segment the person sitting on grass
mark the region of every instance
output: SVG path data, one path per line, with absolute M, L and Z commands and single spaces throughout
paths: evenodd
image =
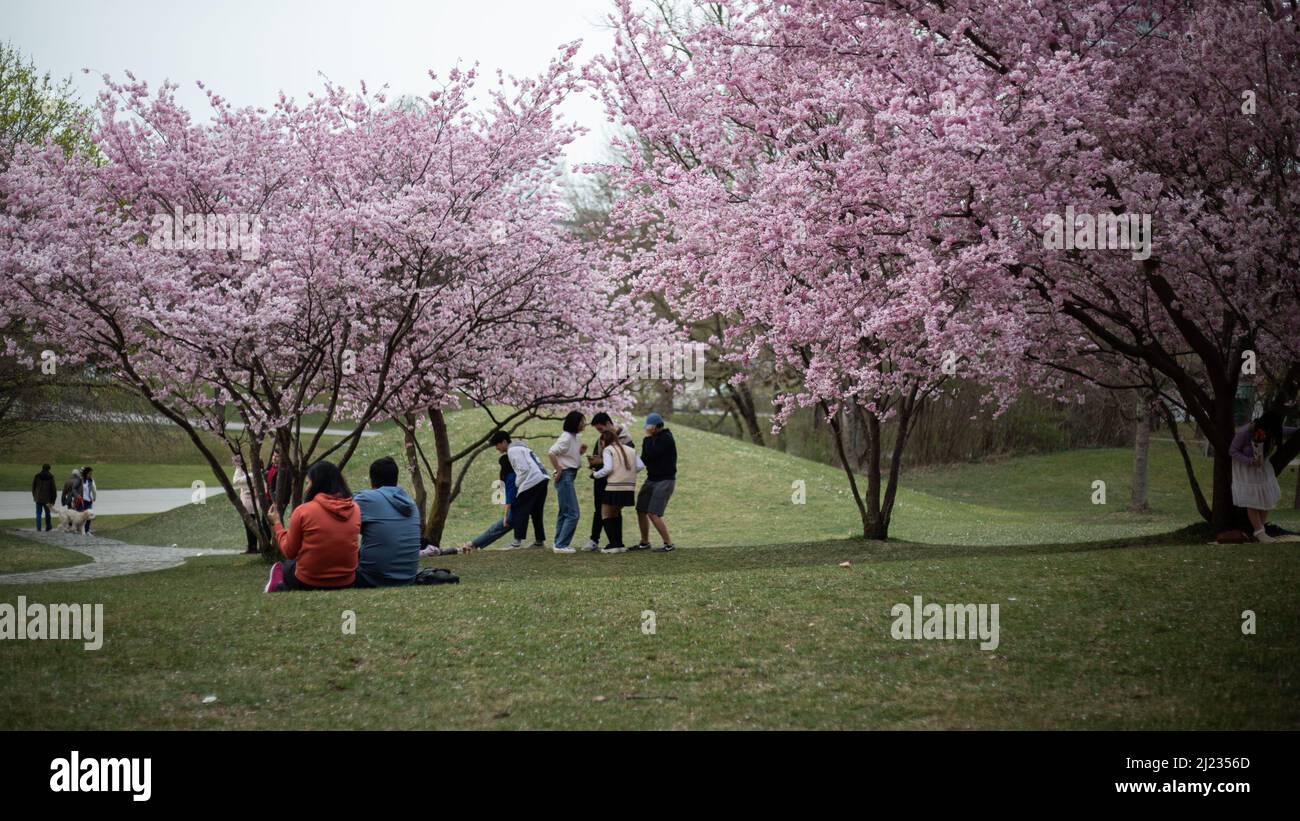
M 358 539 L 360 532 L 361 514 L 339 468 L 329 461 L 318 461 L 307 472 L 304 502 L 292 511 L 289 529 L 283 527 L 281 513 L 273 499 L 268 512 L 275 539 L 286 560 L 272 565 L 265 592 L 337 589 L 350 587 L 354 584 L 358 560 Z
M 647 470 L 647 478 L 636 498 L 636 507 L 641 541 L 633 550 L 649 549 L 649 525 L 653 524 L 664 543 L 661 547 L 655 548 L 654 552 L 672 552 L 675 548 L 663 518 L 667 504 L 675 488 L 677 454 L 674 440 L 671 431 L 665 427 L 663 418 L 657 413 L 652 412 L 646 417 L 645 430 L 647 437 L 642 441 L 641 458 Z
M 485 548 L 512 530 L 511 519 L 511 510 L 517 495 L 514 472 L 507 455 L 502 455 L 499 459 L 499 479 L 503 485 L 505 502 L 502 516 L 496 520 L 480 535 L 460 546 L 461 551 L 467 552 Z
M 370 464 L 369 473 L 371 488 L 357 493 L 353 497 L 360 510 L 361 540 L 355 585 L 358 589 L 410 585 L 418 572 L 421 547 L 421 517 L 416 504 L 404 490 L 397 486 L 399 472 L 397 463 L 390 457 L 383 457 Z
M 610 428 L 602 432 L 600 443 L 602 467 L 592 475 L 598 479 L 605 479 L 607 483 L 602 498 L 603 525 L 609 544 L 599 552 L 611 554 L 627 552 L 624 544 L 621 512 L 623 508 L 634 505 L 637 473 L 646 467 L 632 447 L 622 442 L 614 429 Z
M 512 509 L 512 526 L 514 538 L 505 549 L 512 550 L 521 548 L 527 533 L 528 523 L 532 522 L 535 540 L 533 547 L 543 547 L 545 542 L 543 512 L 548 486 L 547 474 L 535 453 L 523 442 L 513 442 L 509 433 L 497 430 L 488 441 L 500 452 L 507 455 L 513 472 L 517 491 Z

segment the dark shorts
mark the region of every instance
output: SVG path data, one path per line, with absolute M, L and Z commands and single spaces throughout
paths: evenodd
M 674 492 L 675 480 L 667 480 L 647 481 L 642 487 L 638 493 L 636 501 L 636 509 L 638 513 L 646 513 L 659 516 L 664 516 L 668 502 Z
M 619 507 L 628 507 L 635 504 L 635 494 L 632 490 L 612 491 L 607 490 L 603 494 L 601 500 L 601 504 Z

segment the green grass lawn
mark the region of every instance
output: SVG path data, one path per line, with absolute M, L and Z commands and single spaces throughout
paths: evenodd
M 81 553 L 35 542 L 0 530 L 0 573 L 28 572 L 82 564 L 89 562 L 89 557 Z
M 209 468 L 204 464 L 99 463 L 92 463 L 97 487 L 101 490 L 115 490 L 149 488 L 190 488 L 195 480 L 200 480 L 210 485 L 215 481 Z M 0 490 L 30 492 L 33 476 L 40 470 L 41 462 L 34 465 L 22 463 L 0 463 Z M 76 465 L 69 463 L 52 464 L 51 470 L 56 478 L 56 485 L 60 488 Z
M 73 642 L 1 642 L 0 728 L 1117 728 L 1300 728 L 1300 544 L 1211 546 L 1190 531 L 1170 533 L 1196 521 L 1173 447 L 1156 443 L 1152 460 L 1152 514 L 1125 513 L 1131 455 L 1122 449 L 1073 452 L 909 473 L 895 515 L 894 542 L 865 542 L 840 470 L 679 426 L 679 483 L 668 516 L 682 550 L 670 555 L 558 556 L 547 551 L 489 552 L 424 561 L 461 573 L 460 586 L 268 596 L 261 592 L 267 570 L 258 557 L 207 557 L 158 573 L 69 584 L 0 588 L 0 601 L 103 602 L 107 621 L 104 649 L 89 653 Z M 918 595 L 933 603 L 999 603 L 1002 644 L 990 653 L 969 641 L 896 641 L 890 637 L 891 607 Z M 242 527 L 223 498 L 153 516 L 102 522 L 100 532 L 137 544 L 242 548 Z M 447 544 L 475 535 L 498 513 L 491 501 L 494 457 L 474 465 L 448 524 Z M 370 459 L 401 452 L 396 433 L 364 441 L 347 474 L 358 489 Z M 482 419 L 465 412 L 449 420 L 456 442 L 481 429 Z M 558 431 L 558 422 L 530 425 L 539 453 Z M 1091 504 L 1093 480 L 1107 481 L 1108 505 Z M 1242 635 L 1241 612 L 1257 613 L 1258 634 Z M 795 480 L 806 482 L 807 505 L 790 501 Z M 345 610 L 356 613 L 356 635 L 341 631 Z M 656 634 L 641 632 L 645 610 L 655 611 Z M 1273 520 L 1300 526 L 1296 512 L 1283 509 Z M 585 534 L 590 485 L 580 478 Z M 546 523 L 553 536 L 554 499 Z
M 1132 453 L 1122 449 L 1101 449 L 1003 460 L 989 465 L 964 465 L 905 474 L 894 517 L 893 538 L 917 542 L 971 544 L 1030 544 L 1093 541 L 1170 532 L 1197 519 L 1181 464 L 1173 444 L 1153 443 L 1150 473 L 1152 513 L 1127 513 Z M 861 525 L 842 470 L 692 428 L 674 427 L 679 450 L 679 477 L 667 518 L 676 543 L 693 547 L 807 542 L 861 536 Z M 145 544 L 243 547 L 243 526 L 223 498 L 213 498 L 203 506 L 187 506 L 121 529 L 113 537 Z M 474 463 L 450 512 L 444 544 L 458 544 L 480 533 L 501 511 L 492 501 L 498 453 L 489 450 Z M 353 490 L 368 487 L 367 467 L 374 459 L 388 454 L 404 462 L 399 432 L 389 431 L 363 442 L 345 471 Z M 454 446 L 488 427 L 481 412 L 463 412 L 448 416 Z M 558 421 L 537 421 L 522 430 L 541 455 L 560 430 Z M 592 510 L 590 480 L 580 473 L 578 491 L 583 518 L 577 533 L 585 540 Z M 1107 505 L 1091 503 L 1093 480 L 1107 481 Z M 546 534 L 553 537 L 556 506 L 553 492 L 547 502 Z M 1300 511 L 1278 510 L 1273 520 L 1300 526 Z M 794 482 L 804 482 L 805 504 L 793 503 Z
M 260 593 L 265 567 L 254 557 L 211 557 L 162 573 L 29 589 L 28 599 L 103 602 L 107 621 L 104 648 L 90 653 L 74 642 L 3 642 L 2 728 L 1068 728 L 1300 728 L 1300 619 L 1293 590 L 1300 581 L 1300 555 L 1293 546 L 1212 547 L 1203 545 L 950 547 L 832 542 L 782 546 L 716 548 L 665 555 L 559 556 L 546 552 L 489 553 L 438 560 L 463 575 L 460 586 L 273 596 Z M 1001 644 L 991 653 L 968 641 L 896 641 L 890 637 L 890 607 L 920 594 L 928 601 L 1000 603 Z M 1240 614 L 1246 608 L 1258 613 L 1259 634 L 1242 636 Z M 645 610 L 655 611 L 655 635 L 641 632 Z M 344 612 L 356 615 L 356 635 L 342 633 Z

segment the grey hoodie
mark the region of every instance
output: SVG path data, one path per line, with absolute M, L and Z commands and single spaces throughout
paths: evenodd
M 421 542 L 421 521 L 415 503 L 405 491 L 394 485 L 356 492 L 354 499 L 361 511 L 361 544 L 357 574 L 374 587 L 410 584 L 418 571 Z

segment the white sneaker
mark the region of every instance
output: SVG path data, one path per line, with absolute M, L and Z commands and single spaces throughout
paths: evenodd
M 624 545 L 619 547 L 607 547 L 598 551 L 603 554 L 619 554 L 627 552 L 627 549 Z
M 1254 536 L 1259 543 L 1272 543 L 1276 542 L 1276 539 L 1267 534 L 1265 530 L 1261 529 L 1254 532 Z
M 593 552 L 599 550 L 599 543 L 595 540 L 589 539 L 581 549 L 585 552 Z
M 437 546 L 429 545 L 420 550 L 419 556 L 423 557 L 432 557 L 442 555 L 440 550 Z
M 505 546 L 502 550 L 515 550 L 519 549 L 523 547 L 521 540 L 512 540 L 509 544 Z
M 553 547 L 551 548 L 554 553 L 565 554 L 573 554 L 577 552 L 573 547 Z

